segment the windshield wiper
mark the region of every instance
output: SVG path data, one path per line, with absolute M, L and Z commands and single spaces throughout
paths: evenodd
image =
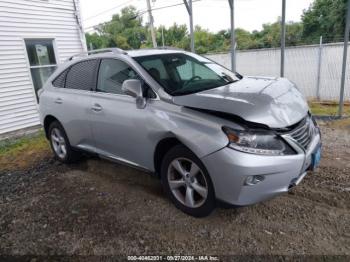
M 170 95 L 185 95 L 195 93 L 203 90 L 191 91 L 185 91 L 177 90 L 172 92 L 171 91 Z
M 236 82 L 240 80 L 230 80 L 225 83 L 226 84 L 231 84 Z
M 222 77 L 226 82 L 227 80 L 227 84 L 229 84 L 239 81 L 240 79 L 235 80 L 231 77 L 223 72 L 222 73 Z

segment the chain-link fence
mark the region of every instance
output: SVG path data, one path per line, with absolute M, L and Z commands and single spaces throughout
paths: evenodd
M 330 100 L 338 101 L 340 93 L 341 74 L 342 68 L 343 43 L 331 43 L 333 44 L 314 45 L 291 47 L 286 48 L 285 65 L 285 76 L 292 81 L 295 82 L 304 95 L 309 99 Z M 244 75 L 259 76 L 278 76 L 280 72 L 280 49 L 276 48 L 266 49 L 237 51 L 237 71 Z M 229 68 L 231 67 L 230 61 L 230 53 L 221 53 L 219 54 L 208 54 L 207 57 Z M 350 101 L 350 54 L 348 54 L 348 60 L 344 99 Z

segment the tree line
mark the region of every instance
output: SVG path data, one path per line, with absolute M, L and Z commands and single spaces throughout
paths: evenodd
M 286 46 L 292 46 L 318 43 L 320 35 L 326 43 L 343 41 L 343 37 L 345 28 L 346 6 L 347 0 L 315 0 L 308 9 L 304 10 L 302 15 L 301 22 L 287 22 L 286 27 Z M 94 27 L 94 33 L 86 33 L 87 46 L 96 49 L 110 47 L 118 47 L 126 50 L 152 47 L 152 43 L 148 25 L 143 23 L 142 18 L 139 14 L 138 10 L 133 5 L 122 9 L 120 13 L 113 15 L 111 21 L 100 24 Z M 239 28 L 235 29 L 237 45 L 237 49 L 242 50 L 249 49 L 272 48 L 280 46 L 281 28 L 280 17 L 273 23 L 264 24 L 262 30 L 256 30 L 252 32 Z M 214 33 L 197 25 L 194 30 L 195 48 L 197 53 L 224 52 L 230 49 L 230 44 L 231 31 L 228 29 Z M 188 50 L 190 45 L 190 39 L 188 30 L 185 24 L 174 24 L 167 28 L 162 26 L 156 27 L 156 36 L 158 45 L 172 46 Z

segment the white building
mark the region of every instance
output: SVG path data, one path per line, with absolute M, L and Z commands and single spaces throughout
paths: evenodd
M 82 28 L 79 7 L 79 0 L 0 0 L 0 135 L 5 133 L 40 124 L 39 119 L 36 92 L 55 69 L 58 64 L 63 62 L 72 55 L 86 50 L 85 38 Z

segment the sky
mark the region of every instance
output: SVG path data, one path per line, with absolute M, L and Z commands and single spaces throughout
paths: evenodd
M 242 28 L 250 31 L 257 30 L 261 30 L 264 23 L 272 23 L 276 21 L 279 16 L 281 16 L 282 0 L 235 0 L 235 22 L 236 28 Z M 84 27 L 87 31 L 91 30 L 91 27 L 99 23 L 111 20 L 112 15 L 119 12 L 123 8 L 129 5 L 133 5 L 139 10 L 143 11 L 147 9 L 147 5 L 146 0 L 80 0 L 82 18 Z M 193 3 L 194 24 L 214 32 L 224 29 L 230 28 L 230 14 L 228 0 L 200 0 Z M 164 25 L 168 27 L 175 23 L 188 25 L 189 19 L 187 11 L 184 5 L 153 11 L 154 22 L 155 26 Z M 286 21 L 300 21 L 303 10 L 309 7 L 313 0 L 287 0 L 287 8 Z M 182 0 L 151 0 L 151 7 L 155 8 L 182 3 Z M 146 12 L 143 16 L 143 22 L 148 21 L 148 15 Z

